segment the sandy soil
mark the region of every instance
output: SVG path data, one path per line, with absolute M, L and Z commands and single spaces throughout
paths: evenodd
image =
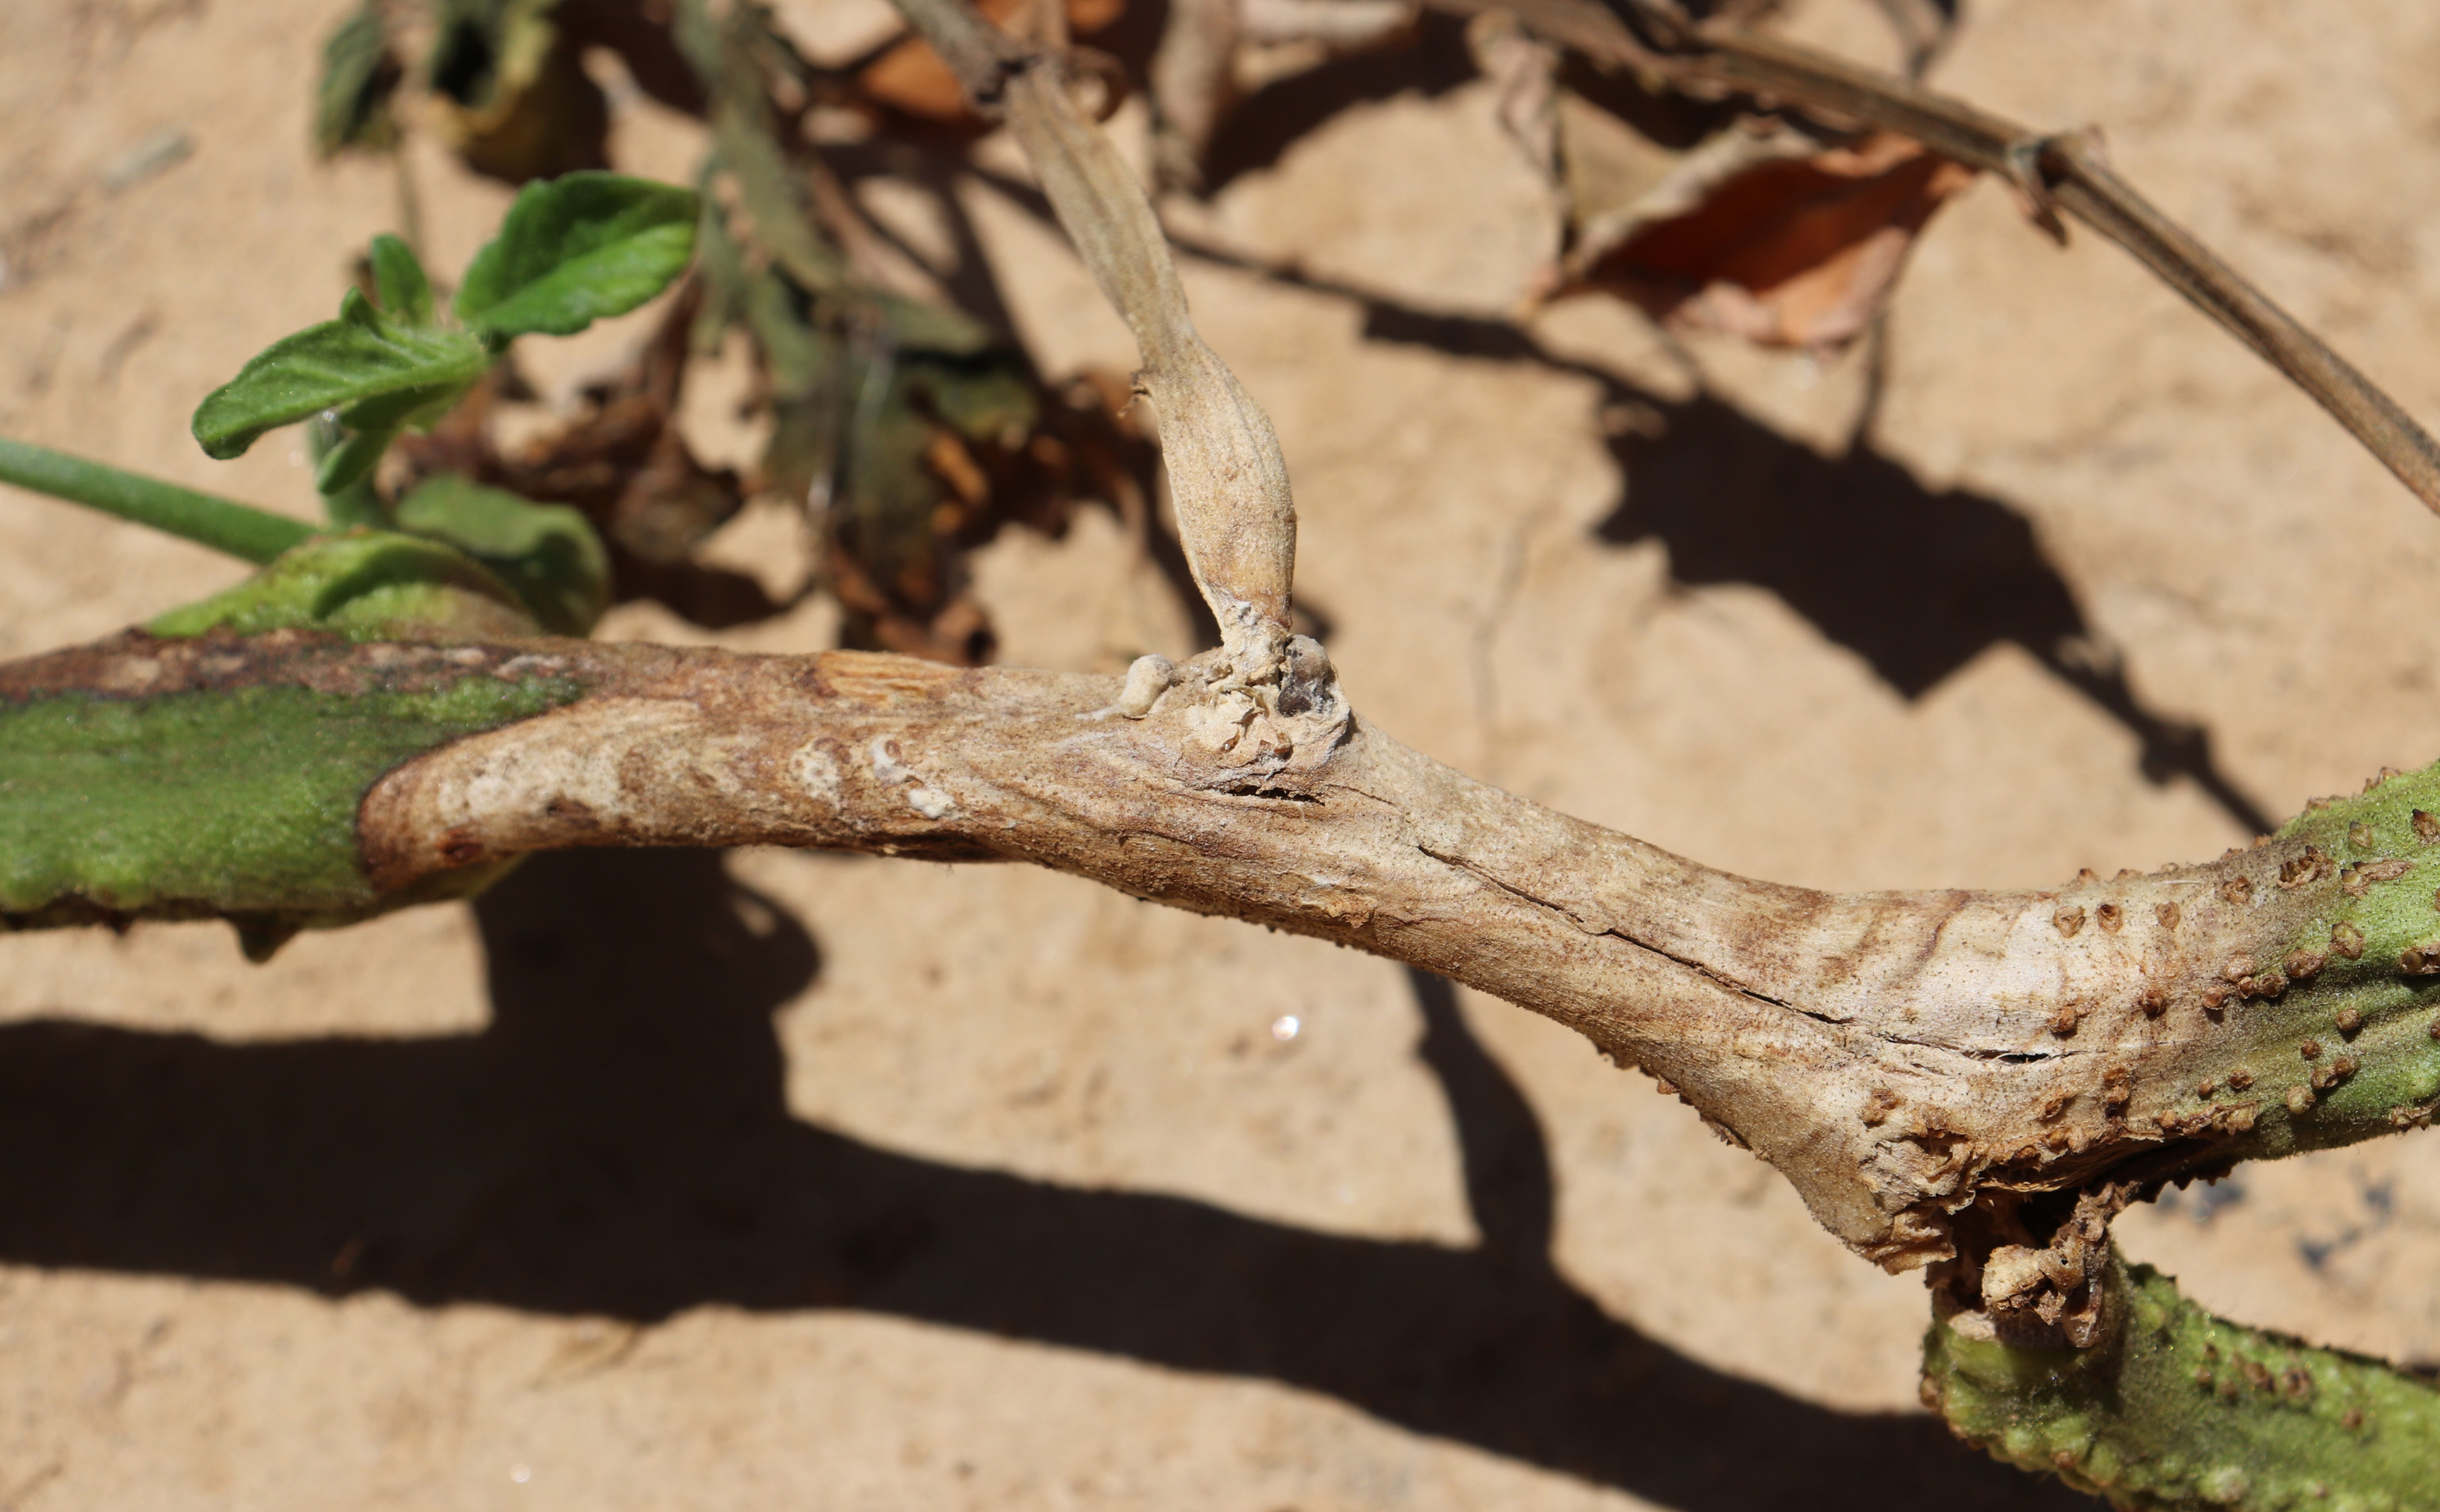
M 1842 1253 L 1771 1174 L 1558 1028 L 1380 962 L 1019 872 L 762 852 L 546 858 L 485 901 L 303 941 L 258 969 L 215 928 L 0 942 L 0 1508 L 527 1507 L 1880 1508 L 2080 1504 L 1956 1448 L 1912 1404 L 1922 1291 Z M 1497 327 L 1552 245 L 1552 209 L 1499 131 L 1484 86 L 1431 68 L 1355 80 L 1356 98 L 1229 184 L 1204 230 L 1302 283 L 1191 263 L 1200 323 L 1279 420 L 1304 519 L 1300 576 L 1357 703 L 1409 742 L 1540 799 L 1737 870 L 1816 885 L 2019 884 L 2216 854 L 2265 813 L 2440 754 L 2440 527 L 2310 405 L 2106 245 L 2049 246 L 1987 183 L 1934 222 L 1899 297 L 1877 411 L 1858 437 L 1869 365 L 1667 345 L 1616 307 L 1561 306 L 1518 341 Z M 309 490 L 285 437 L 215 465 L 184 434 L 194 400 L 266 341 L 333 309 L 350 254 L 394 215 L 384 170 L 309 159 L 305 89 L 332 0 L 91 0 L 0 7 L 0 431 L 301 512 Z M 1976 0 L 1940 82 L 2040 124 L 2103 123 L 2122 167 L 2425 416 L 2440 416 L 2440 11 L 2418 0 Z M 2361 1347 L 2440 1360 L 2440 1168 L 2424 1135 L 2268 1168 L 2126 1220 L 2126 1244 L 2234 1315 Z M 90 638 L 229 581 L 229 563 L 44 500 L 0 490 L 0 655 Z M 1092 515 L 1061 542 L 1012 536 L 977 564 L 1010 661 L 1097 667 L 1183 635 L 1175 607 Z M 1129 358 L 1078 268 L 1022 208 L 978 190 L 967 208 L 1005 258 L 1023 332 L 1050 367 Z M 438 264 L 462 261 L 505 198 L 419 152 Z M 631 105 L 618 125 L 626 163 L 681 175 L 694 150 L 685 127 Z M 1882 44 L 1863 0 L 1816 0 L 1800 26 L 1867 53 Z M 535 363 L 557 393 L 617 358 L 632 321 Z M 731 638 L 808 650 L 831 632 L 820 606 Z M 740 561 L 787 555 L 785 525 L 757 515 L 722 544 Z M 2209 731 L 2208 763 L 2162 734 L 2179 720 Z M 701 633 L 630 609 L 619 634 Z

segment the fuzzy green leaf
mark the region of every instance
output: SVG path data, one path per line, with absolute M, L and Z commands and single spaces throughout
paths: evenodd
M 432 327 L 436 322 L 437 311 L 428 278 L 409 244 L 394 235 L 376 235 L 370 245 L 369 259 L 374 276 L 376 297 L 382 312 L 392 320 L 415 327 Z
M 342 530 L 357 526 L 386 528 L 389 523 L 388 507 L 368 475 L 323 494 L 325 519 L 333 529 Z M 339 471 L 331 461 L 331 454 L 349 440 L 334 413 L 323 412 L 305 425 L 309 454 L 316 460 L 317 473 L 324 468 Z
M 360 292 L 351 289 L 343 300 L 340 319 L 310 328 L 276 343 L 245 365 L 235 378 L 206 398 L 194 415 L 191 430 L 208 455 L 224 460 L 241 454 L 264 433 L 335 407 L 354 431 L 394 430 L 444 408 L 487 370 L 493 353 L 481 340 L 465 332 L 422 329 L 385 317 Z M 323 482 L 324 492 L 333 491 L 352 478 Z
M 653 298 L 682 273 L 692 256 L 699 209 L 697 196 L 689 189 L 605 172 L 583 171 L 528 186 L 514 202 L 498 236 L 470 264 L 454 307 L 461 319 L 496 341 L 525 333 L 572 334 L 599 319 L 625 312 Z
M 607 550 L 584 515 L 568 505 L 538 505 L 452 473 L 428 478 L 400 500 L 394 514 L 399 529 L 448 543 L 485 566 L 513 588 L 544 630 L 560 634 L 585 635 L 610 605 L 611 571 Z
M 315 476 L 316 489 L 327 498 L 348 496 L 369 485 L 371 475 L 401 427 L 393 425 L 349 434 L 320 458 Z
M 445 542 L 418 535 L 361 529 L 308 541 L 234 588 L 157 616 L 146 629 L 164 638 L 194 637 L 215 630 L 248 635 L 287 629 L 332 631 L 353 638 L 468 639 L 525 636 L 538 631 L 521 596 L 491 569 Z

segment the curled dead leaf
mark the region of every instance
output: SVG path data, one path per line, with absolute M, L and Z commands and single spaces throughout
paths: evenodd
M 1887 133 L 1827 147 L 1787 127 L 1759 133 L 1740 126 L 1719 133 L 1687 153 L 1666 176 L 1620 210 L 1589 221 L 1567 260 L 1561 293 L 1609 292 L 1679 327 L 1721 330 L 1769 347 L 1836 348 L 1865 330 L 1892 290 L 1911 242 L 1940 205 L 1970 183 L 1976 170 L 1935 155 L 1912 140 Z
M 936 122 L 982 128 L 984 123 L 968 106 L 957 79 L 928 43 L 911 33 L 880 53 L 855 74 L 858 96 L 869 104 Z M 1114 24 L 1124 11 L 1125 0 L 1065 0 L 1066 22 L 1070 34 L 1090 35 Z M 1013 25 L 1032 0 L 978 0 L 976 9 L 996 25 Z

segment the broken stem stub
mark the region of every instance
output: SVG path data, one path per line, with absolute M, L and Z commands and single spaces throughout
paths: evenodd
M 969 8 L 944 0 L 905 0 L 900 9 L 952 64 L 979 107 L 997 107 L 1036 170 L 1046 195 L 1086 265 L 1137 338 L 1143 365 L 1136 382 L 1158 413 L 1160 445 L 1183 547 L 1199 590 L 1216 616 L 1233 678 L 1264 686 L 1279 680 L 1288 641 L 1296 523 L 1289 482 L 1275 432 L 1265 414 L 1196 331 L 1168 243 L 1150 202 L 1133 170 L 1069 93 L 1065 61 L 997 32 Z

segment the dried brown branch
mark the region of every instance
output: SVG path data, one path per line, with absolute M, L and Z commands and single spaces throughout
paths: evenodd
M 1037 862 L 1175 904 L 1329 937 L 1436 969 L 1571 1024 L 1693 1103 L 1722 1134 L 1778 1165 L 1832 1232 L 1884 1265 L 1914 1266 L 2012 1233 L 2025 1194 L 2145 1182 L 2414 1124 L 2440 1097 L 2420 1058 L 2419 993 L 2381 974 L 2440 954 L 2373 885 L 2399 881 L 2414 864 L 2354 852 L 2393 844 L 2431 776 L 2214 865 L 2037 893 L 1827 896 L 1730 877 L 1482 786 L 1409 751 L 1355 720 L 1318 646 L 1285 630 L 1295 530 L 1284 471 L 1269 422 L 1193 329 L 1167 241 L 1136 177 L 1071 96 L 1061 58 L 999 31 L 957 0 L 900 0 L 980 109 L 1004 115 L 1089 269 L 1138 335 L 1192 569 L 1224 631 L 1223 653 L 1181 671 L 1148 656 L 1121 684 L 1002 670 L 956 673 L 894 660 L 831 657 L 812 665 L 586 647 L 549 653 L 591 690 L 576 705 L 446 747 L 394 771 L 364 802 L 360 839 L 384 886 L 527 849 L 583 844 L 776 843 Z M 1853 92 L 1944 145 L 2018 148 L 2021 133 L 1921 92 L 1867 78 Z M 1743 44 L 1700 53 L 1811 80 L 1806 60 Z M 2381 1054 L 2322 1063 L 2318 1029 L 2345 993 L 2338 1027 Z M 1561 14 L 1630 62 L 1655 62 L 1616 22 Z M 2440 827 L 2413 809 L 2413 844 L 2440 838 Z M 2077 147 L 2043 149 L 2090 176 Z M 2232 1004 L 2275 1005 L 2233 1023 Z
M 1727 90 L 1913 137 L 1939 154 L 2006 178 L 2024 192 L 2037 219 L 2058 235 L 2062 210 L 2116 242 L 2311 396 L 2430 507 L 2440 512 L 2440 443 L 2370 380 L 2114 173 L 2090 133 L 2041 133 L 1911 81 L 1853 63 L 1807 46 L 1731 26 L 1692 26 L 1654 0 L 1634 7 L 1652 30 L 1649 42 L 1597 0 L 1428 0 L 1436 8 L 1465 15 L 1498 9 L 1515 14 L 1530 28 L 1606 65 L 1629 68 L 1678 86 Z
M 301 631 L 164 640 L 144 634 L 0 667 L 0 706 L 32 710 L 84 697 L 170 708 L 198 694 L 349 700 L 438 680 L 548 697 L 542 712 L 414 744 L 330 811 L 353 814 L 345 904 L 409 897 L 449 874 L 530 851 L 570 846 L 771 844 L 952 859 L 1029 861 L 1175 905 L 1324 937 L 1436 970 L 1573 1026 L 1780 1169 L 1831 1233 L 1891 1268 L 2040 1252 L 2063 1213 L 2035 1222 L 2035 1196 L 2157 1182 L 2427 1123 L 2440 1099 L 2433 986 L 2440 961 L 2430 900 L 2440 868 L 2440 766 L 2307 813 L 2275 839 L 2205 865 L 2036 891 L 1831 895 L 1734 878 L 1474 781 L 1401 745 L 1356 717 L 1317 644 L 1285 631 L 1294 520 L 1269 424 L 1193 329 L 1168 247 L 1133 176 L 1068 95 L 1058 64 L 939 0 L 905 1 L 982 104 L 1004 110 L 1098 278 L 1139 333 L 1195 577 L 1220 615 L 1226 645 L 1183 669 L 1147 656 L 1121 681 L 842 652 L 807 660 L 569 641 L 359 644 Z M 2002 1264 L 2000 1301 L 2041 1312 L 2083 1282 L 2028 1282 Z M 58 922 L 92 898 L 34 899 L 15 922 Z M 292 915 L 322 905 L 282 893 Z
M 1328 937 L 1441 971 L 1572 1025 L 1697 1108 L 1715 1130 L 1785 1173 L 1826 1228 L 1892 1269 L 2044 1239 L 2022 1211 L 2031 1194 L 2146 1183 L 2416 1125 L 2440 1102 L 2412 977 L 2440 969 L 2419 913 L 2375 890 L 2418 869 L 2390 849 L 2439 840 L 2437 775 L 2397 784 L 2216 864 L 2042 892 L 1825 895 L 1733 878 L 1486 787 L 1408 751 L 1355 718 L 1318 646 L 1284 631 L 1294 519 L 1269 423 L 1193 329 L 1164 235 L 1134 175 L 1069 95 L 1060 59 L 998 32 L 956 0 L 900 0 L 983 109 L 1002 110 L 1089 268 L 1139 337 L 1193 569 L 1224 629 L 1224 656 L 1183 672 L 1145 657 L 1121 685 L 1014 672 L 918 673 L 904 664 L 843 663 L 772 677 L 736 662 L 738 725 L 697 696 L 596 717 L 585 703 L 412 762 L 367 800 L 365 832 L 397 836 L 393 880 L 404 884 L 442 863 L 453 840 L 476 860 L 536 845 L 587 843 L 606 814 L 647 814 L 649 829 L 694 841 L 784 837 L 707 833 L 698 813 L 751 816 L 783 773 L 813 803 L 777 817 L 790 843 L 1019 857 L 1180 905 Z M 2045 143 L 1911 87 L 1857 74 L 1850 92 L 1897 129 L 2018 167 L 2034 193 L 2103 183 L 2095 205 L 2132 199 L 2074 143 Z M 1686 73 L 1693 56 L 1833 88 L 1848 76 L 1765 45 L 1673 39 L 1693 51 L 1660 60 L 1603 11 L 1561 16 L 1624 61 Z M 2324 1061 L 2323 1028 L 2366 1051 Z M 2234 278 L 2172 249 L 2213 290 Z M 573 828 L 535 824 L 565 807 Z
M 368 644 L 289 631 L 167 641 L 141 635 L 0 667 L 0 703 L 17 706 L 90 689 L 157 703 L 213 693 L 349 695 L 441 676 L 583 691 L 549 711 L 423 749 L 376 779 L 355 808 L 353 842 L 375 890 L 389 897 L 510 856 L 567 846 L 778 844 L 953 860 L 1016 859 L 1084 876 L 1146 898 L 1330 939 L 1436 970 L 1564 1023 L 1690 1102 L 1722 1135 L 1776 1165 L 1833 1234 L 1892 1269 L 2028 1238 L 2016 1211 L 2029 1194 L 2149 1182 L 2416 1125 L 2440 1098 L 2421 984 L 2435 970 L 2425 835 L 2440 840 L 2440 772 L 2403 779 L 2216 864 L 2033 892 L 1830 895 L 1735 878 L 1471 780 L 1368 726 L 1297 642 L 1267 699 L 1208 666 L 1157 685 L 847 652 L 799 659 L 561 640 L 478 645 Z

